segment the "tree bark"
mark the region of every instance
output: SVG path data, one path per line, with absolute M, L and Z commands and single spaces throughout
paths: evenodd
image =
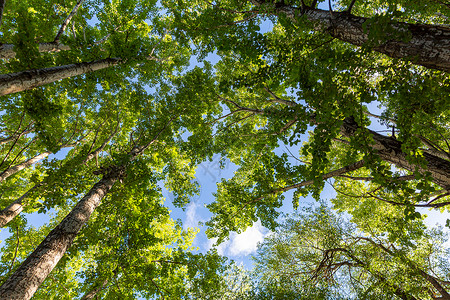
M 56 265 L 75 238 L 83 226 L 89 219 L 92 213 L 122 174 L 124 168 L 114 167 L 98 182 L 92 188 L 78 203 L 72 211 L 64 218 L 62 222 L 51 231 L 44 240 L 22 264 L 5 282 L 0 288 L 0 299 L 30 299 L 41 284 Z
M 386 32 L 387 40 L 378 45 L 374 46 L 372 49 L 393 58 L 405 59 L 415 64 L 423 66 L 427 68 L 450 72 L 450 28 L 438 25 L 418 24 L 414 24 L 399 22 L 392 22 L 390 32 Z M 332 12 L 325 10 L 310 8 L 307 7 L 303 9 L 289 5 L 283 5 L 273 2 L 252 0 L 255 5 L 265 5 L 274 9 L 276 14 L 284 14 L 294 22 L 298 22 L 298 17 L 304 15 L 313 25 L 315 31 L 325 31 L 335 38 L 347 42 L 356 46 L 363 46 L 369 42 L 369 33 L 372 28 L 368 27 L 365 33 L 362 25 L 369 19 L 353 15 L 347 12 Z M 389 34 L 398 32 L 411 37 L 409 40 L 401 40 L 393 34 L 389 38 Z
M 98 293 L 100 291 L 106 287 L 108 283 L 108 279 L 104 280 L 102 284 L 93 289 L 85 294 L 83 296 L 80 300 L 90 300 L 94 298 Z
M 37 184 L 30 189 L 25 193 L 0 212 L 0 228 L 4 227 L 5 226 L 11 221 L 20 213 L 23 211 L 23 200 L 27 197 L 28 197 L 29 193 L 42 184 Z
M 123 163 L 125 164 L 112 166 L 104 169 L 105 174 L 101 180 L 95 184 L 89 192 L 79 201 L 75 207 L 47 236 L 33 252 L 21 265 L 3 284 L 0 288 L 0 299 L 30 299 L 70 246 L 82 227 L 86 224 L 95 208 L 100 205 L 101 201 L 113 186 L 115 182 L 121 179 L 126 171 L 127 163 Z M 132 150 L 128 152 L 129 161 L 133 160 L 154 143 L 156 142 L 162 133 L 176 117 L 175 115 L 148 143 L 142 146 L 134 146 Z
M 0 145 L 4 144 L 19 138 L 22 136 L 31 132 L 35 129 L 32 128 L 28 130 L 25 130 L 22 132 L 18 134 L 14 134 L 8 137 L 6 137 L 2 139 L 0 139 Z
M 426 172 L 430 172 L 432 177 L 432 181 L 446 190 L 450 191 L 450 161 L 438 157 L 425 152 L 423 153 L 423 157 L 426 163 L 426 168 L 410 163 L 406 158 L 406 154 L 401 150 L 402 143 L 399 141 L 391 137 L 387 137 L 370 130 L 366 129 L 370 133 L 375 143 L 370 146 L 375 150 L 376 150 L 381 159 L 391 163 L 400 168 L 410 171 L 414 173 L 418 171 L 423 174 Z M 351 137 L 359 127 L 353 118 L 346 118 L 341 128 L 341 134 L 347 137 Z
M 42 69 L 37 69 L 8 74 L 0 75 L 0 96 L 23 91 L 28 90 L 63 79 L 99 70 L 111 67 L 119 64 L 121 60 L 117 58 L 108 58 L 105 59 L 89 62 L 80 63 L 46 68 Z
M 9 168 L 1 173 L 0 174 L 0 182 L 4 181 L 4 180 L 10 176 L 15 174 L 23 169 L 28 167 L 52 154 L 49 150 L 29 159 L 26 161 Z
M 39 43 L 39 52 L 57 52 L 61 51 L 70 50 L 70 46 L 61 44 L 59 43 L 51 42 L 49 43 Z M 13 44 L 1 44 L 0 47 L 0 59 L 10 59 L 15 57 L 16 55 Z

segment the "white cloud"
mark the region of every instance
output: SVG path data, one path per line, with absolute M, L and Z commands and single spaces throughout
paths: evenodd
M 225 255 L 226 250 L 230 243 L 230 241 L 225 241 L 219 245 L 215 246 L 219 255 Z M 209 251 L 217 241 L 217 238 L 211 238 L 213 239 L 208 239 L 206 245 L 206 249 Z
M 263 241 L 265 235 L 263 232 L 264 228 L 259 221 L 250 227 L 244 232 L 240 234 L 235 234 L 232 240 L 231 244 L 228 249 L 228 251 L 232 256 L 247 255 L 256 252 L 258 243 Z
M 263 241 L 265 234 L 266 229 L 261 225 L 260 220 L 251 227 L 247 228 L 247 230 L 241 234 L 233 233 L 230 234 L 230 239 L 216 246 L 217 250 L 220 255 L 233 256 L 237 256 L 248 255 L 252 253 L 256 252 L 258 243 Z M 209 250 L 218 239 L 209 239 L 207 243 L 206 248 Z

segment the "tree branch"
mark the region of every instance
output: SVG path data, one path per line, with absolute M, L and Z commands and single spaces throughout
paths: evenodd
M 333 171 L 322 175 L 322 180 L 324 180 L 341 175 L 345 173 L 353 171 L 359 169 L 363 167 L 365 163 L 364 160 L 362 160 L 352 164 Z M 314 180 L 308 180 L 299 183 L 282 188 L 276 189 L 256 199 L 246 203 L 244 206 L 245 208 L 245 205 L 258 202 L 266 196 L 271 194 L 275 194 L 302 187 L 310 185 L 314 183 Z
M 348 7 L 346 11 L 345 9 L 345 12 L 350 14 L 354 5 L 356 1 L 357 0 L 352 0 L 352 1 Z
M 10 269 L 9 267 L 8 273 L 10 273 L 14 265 L 15 260 L 17 256 L 18 249 L 20 241 L 19 232 L 19 228 L 17 225 L 17 233 L 16 231 L 17 237 L 17 242 L 14 255 L 12 260 L 11 262 Z
M 77 0 L 77 2 L 70 14 L 68 16 L 62 24 L 58 32 L 55 37 L 53 42 L 57 44 L 59 41 L 61 36 L 65 30 L 70 21 L 76 13 L 78 9 L 81 5 L 84 0 Z
M 7 0 L 0 0 L 0 27 L 1 25 L 2 19 L 5 5 L 6 1 Z
M 280 98 L 276 95 L 269 89 L 266 87 L 264 87 L 264 90 L 271 95 L 274 99 L 273 103 L 274 102 L 278 102 L 276 103 L 284 104 L 288 106 L 293 107 L 297 105 L 295 102 L 288 100 L 287 100 Z

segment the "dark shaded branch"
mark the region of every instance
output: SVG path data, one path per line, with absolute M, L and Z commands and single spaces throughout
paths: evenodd
M 1 26 L 3 14 L 6 1 L 7 0 L 0 0 L 0 26 Z
M 350 14 L 354 5 L 356 1 L 357 0 L 352 0 L 352 1 L 349 5 L 346 11 L 344 11 Z

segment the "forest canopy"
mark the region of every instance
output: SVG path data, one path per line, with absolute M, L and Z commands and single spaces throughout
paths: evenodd
M 229 0 L 211 1 L 73 0 L 62 1 L 24 0 L 0 0 L 0 225 L 11 233 L 2 245 L 0 264 L 0 299 L 223 299 L 450 299 L 450 277 L 444 230 L 425 227 L 424 208 L 446 213 L 450 205 L 450 2 L 434 0 L 312 1 Z M 271 232 L 256 252 L 254 272 L 243 270 L 213 250 L 198 252 L 192 244 L 198 229 L 184 227 L 180 220 L 172 220 L 164 189 L 174 194 L 171 205 L 185 209 L 202 187 L 194 178 L 200 163 L 217 158 L 237 166 L 231 177 L 219 179 L 213 202 L 207 204 L 212 216 L 206 223 L 208 237 L 222 243 L 234 232 L 241 233 L 258 221 Z M 29 219 L 30 215 L 49 215 L 50 222 L 36 229 Z M 335 196 L 323 203 L 325 183 L 332 185 Z M 280 207 L 289 201 L 295 214 L 282 217 Z M 304 198 L 312 196 L 318 204 L 304 208 Z

